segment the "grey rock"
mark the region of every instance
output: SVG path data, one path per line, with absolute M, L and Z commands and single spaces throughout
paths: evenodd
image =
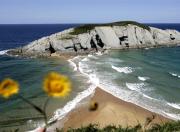
M 51 35 L 34 41 L 26 45 L 26 46 L 15 49 L 10 50 L 8 53 L 12 55 L 33 56 L 48 56 L 52 53 L 48 50 L 51 47 L 57 53 L 61 55 L 64 54 L 85 54 L 87 53 L 101 51 L 107 49 L 116 49 L 139 48 L 153 47 L 162 46 L 172 46 L 180 44 L 180 32 L 179 32 L 175 30 L 164 30 L 152 27 L 150 27 L 150 31 L 144 28 L 134 25 L 129 24 L 125 26 L 116 26 L 118 25 L 112 26 L 97 26 L 89 31 L 85 33 L 74 35 L 70 34 L 75 30 L 73 28 L 57 33 Z M 94 44 L 92 46 L 92 40 Z

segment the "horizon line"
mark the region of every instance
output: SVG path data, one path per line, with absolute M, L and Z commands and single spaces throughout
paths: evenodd
M 0 23 L 0 25 L 73 25 L 88 24 L 103 24 L 103 23 Z M 170 23 L 170 22 L 165 23 L 163 22 L 164 23 L 160 22 L 147 22 L 149 23 L 146 22 L 141 24 L 180 24 L 180 22 L 174 22 Z M 107 23 L 104 23 L 104 25 L 105 24 Z

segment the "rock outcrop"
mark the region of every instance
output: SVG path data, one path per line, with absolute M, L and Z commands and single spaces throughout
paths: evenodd
M 11 54 L 16 55 L 16 54 L 26 56 L 49 56 L 53 53 L 56 53 L 60 55 L 66 54 L 73 55 L 80 54 L 84 54 L 92 52 L 103 51 L 107 49 L 119 49 L 138 48 L 142 48 L 162 46 L 174 46 L 180 44 L 180 32 L 173 30 L 163 30 L 156 28 L 152 27 L 144 26 L 142 24 L 130 22 L 123 22 L 125 23 L 119 22 L 121 23 L 115 23 L 99 25 L 86 25 L 81 27 L 73 28 L 54 34 L 50 36 L 44 37 L 38 40 L 36 40 L 23 47 L 11 50 L 7 53 Z

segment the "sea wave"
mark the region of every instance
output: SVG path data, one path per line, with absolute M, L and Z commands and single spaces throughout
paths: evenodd
M 103 55 L 103 53 L 99 51 L 99 52 L 96 53 L 96 55 L 101 56 Z
M 174 77 L 180 78 L 180 75 L 176 73 L 169 72 L 170 75 Z
M 90 54 L 89 53 L 88 57 L 94 59 L 98 59 L 98 57 Z
M 73 68 L 80 71 L 80 73 L 89 78 L 89 81 L 91 84 L 88 89 L 85 90 L 79 93 L 78 94 L 73 100 L 69 102 L 61 109 L 56 110 L 54 113 L 54 116 L 48 121 L 51 122 L 57 120 L 59 120 L 63 118 L 68 113 L 78 105 L 76 104 L 79 104 L 81 100 L 82 100 L 90 95 L 94 92 L 96 87 L 97 87 L 98 84 L 99 86 L 99 80 L 96 75 L 97 74 L 89 74 L 84 71 L 84 69 L 88 69 L 88 67 L 84 64 L 82 63 L 85 61 L 82 61 L 84 59 L 81 59 L 81 61 L 80 60 L 77 67 L 76 63 L 78 63 L 73 61 L 77 61 L 75 60 L 80 58 L 75 57 L 77 58 L 72 58 L 74 59 L 69 60 L 70 64 L 76 68 Z
M 154 100 L 158 100 L 156 99 L 151 97 L 145 94 L 143 94 L 143 96 L 149 99 Z
M 112 69 L 113 69 L 121 73 L 123 73 L 128 74 L 133 72 L 134 71 L 133 68 L 129 67 L 116 67 L 112 65 Z
M 85 62 L 88 61 L 90 60 L 88 58 L 85 58 L 81 60 Z
M 4 55 L 10 50 L 2 50 L 1 52 L 0 50 L 0 55 Z
M 174 108 L 179 109 L 180 109 L 180 104 L 172 103 L 167 103 L 168 105 Z
M 52 117 L 49 121 L 50 122 L 51 122 L 55 120 L 59 120 L 61 119 L 68 113 L 77 106 L 78 103 L 80 103 L 80 101 L 92 94 L 93 94 L 93 91 L 94 93 L 96 87 L 93 85 L 92 84 L 89 88 L 79 93 L 73 100 L 69 102 L 61 109 L 56 110 L 54 113 L 53 119 Z
M 90 66 L 87 62 L 88 60 L 88 62 L 92 59 L 98 59 L 98 57 L 94 55 L 88 55 L 88 57 L 77 57 L 69 60 L 70 64 L 75 68 L 73 69 L 80 72 L 80 73 L 88 78 L 88 83 L 90 83 L 91 84 L 89 88 L 79 93 L 73 100 L 69 102 L 61 109 L 56 110 L 54 114 L 53 118 L 50 119 L 50 122 L 55 120 L 59 120 L 63 118 L 68 113 L 73 109 L 85 98 L 92 94 L 95 90 L 97 86 L 101 88 L 107 92 L 115 96 L 128 102 L 130 102 L 140 106 L 146 109 L 148 109 L 154 112 L 156 111 L 157 113 L 165 115 L 172 118 L 178 119 L 178 118 L 177 114 L 173 115 L 168 114 L 162 112 L 158 105 L 157 108 L 153 105 L 150 106 L 145 104 L 148 102 L 146 101 L 145 100 L 153 100 L 153 102 L 157 102 L 162 105 L 161 100 L 160 100 L 153 98 L 143 92 L 144 88 L 148 85 L 144 82 L 145 83 L 126 83 L 126 85 L 129 90 L 121 88 L 112 82 L 105 83 L 108 80 L 104 79 L 103 82 L 101 79 L 103 75 L 98 74 L 95 69 Z M 121 73 L 123 73 L 128 74 L 133 72 L 135 70 L 131 67 L 116 67 L 112 65 L 111 65 L 113 69 Z M 140 77 L 139 75 L 138 79 L 142 81 L 146 81 L 150 77 Z M 144 101 L 139 101 L 140 96 L 141 98 L 144 97 Z M 167 105 L 167 103 L 163 102 L 163 105 Z M 145 103 L 142 102 L 145 101 Z
M 147 85 L 144 83 L 126 83 L 127 88 L 129 88 L 129 89 L 134 91 L 141 92 L 141 89 L 145 86 Z
M 163 113 L 163 110 L 159 107 L 161 103 L 163 105 L 160 107 L 165 107 L 167 106 L 167 102 L 164 100 L 160 100 L 152 97 L 146 94 L 147 91 L 151 91 L 152 89 L 151 87 L 147 87 L 148 85 L 148 84 L 144 82 L 140 83 L 126 83 L 126 86 L 131 90 L 123 89 L 125 88 L 118 85 L 110 79 L 105 77 L 104 74 L 98 74 L 100 73 L 93 68 L 95 67 L 86 62 L 82 61 L 80 61 L 78 67 L 79 67 L 79 71 L 86 76 L 89 77 L 90 82 L 94 84 L 94 86 L 97 86 L 116 97 L 128 102 L 130 102 L 140 106 L 153 112 L 155 112 L 163 115 L 167 117 L 173 118 L 173 117 Z M 133 72 L 134 69 L 130 67 L 124 70 L 131 69 L 128 72 Z M 149 77 L 145 77 L 145 79 L 143 77 L 144 81 L 146 79 L 149 79 Z M 143 97 L 143 100 L 139 100 L 140 98 L 142 99 Z M 112 66 L 112 68 L 115 68 L 113 65 Z M 154 103 L 158 105 L 153 105 Z M 125 72 L 126 74 L 127 72 L 127 71 Z M 90 69 L 90 73 L 89 71 Z
M 151 78 L 147 77 L 144 77 L 138 76 L 138 79 L 142 81 L 145 81 Z
M 166 115 L 172 119 L 176 120 L 180 120 L 180 114 L 168 113 L 169 112 L 164 112 L 162 113 Z
M 74 71 L 78 71 L 76 70 L 78 69 L 76 63 L 73 62 L 72 59 L 69 59 L 68 61 L 73 68 Z

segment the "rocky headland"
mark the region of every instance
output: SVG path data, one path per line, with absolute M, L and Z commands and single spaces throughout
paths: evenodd
M 102 52 L 109 49 L 118 49 L 141 48 L 147 48 L 163 46 L 177 46 L 180 42 L 180 32 L 173 30 L 164 30 L 152 27 L 146 25 L 131 21 L 122 21 L 124 22 L 119 22 L 104 24 L 89 24 L 65 30 L 40 39 L 34 41 L 30 43 L 25 46 L 14 49 L 8 50 L 8 54 L 14 55 L 27 56 L 50 56 L 54 54 L 59 55 L 74 55 L 94 53 L 100 51 Z

